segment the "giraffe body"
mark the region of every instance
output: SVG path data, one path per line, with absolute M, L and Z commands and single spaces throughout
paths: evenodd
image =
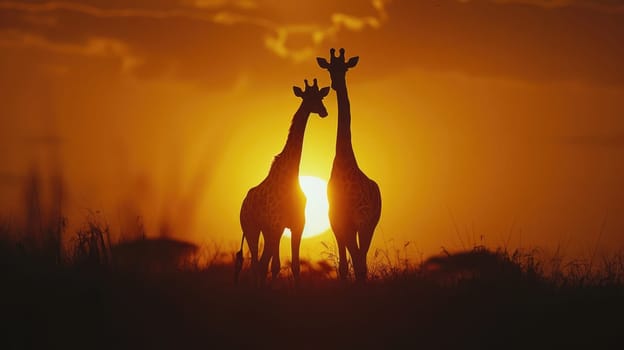
M 307 80 L 305 92 L 297 87 L 293 88 L 295 95 L 304 99 L 293 118 L 286 144 L 282 152 L 275 157 L 267 177 L 258 185 L 249 190 L 242 204 L 240 214 L 240 220 L 243 236 L 247 241 L 251 254 L 253 274 L 257 282 L 262 283 L 266 277 L 269 261 L 271 261 L 271 270 L 274 279 L 280 272 L 279 243 L 285 228 L 289 228 L 291 232 L 292 266 L 295 282 L 299 281 L 299 249 L 301 238 L 305 224 L 305 212 L 306 198 L 299 184 L 299 171 L 304 133 L 310 113 L 317 113 L 321 117 L 328 115 L 322 100 L 329 92 L 329 87 L 319 89 L 315 78 L 313 86 L 308 86 Z M 262 255 L 258 260 L 258 242 L 261 233 L 264 239 L 264 247 Z M 236 279 L 242 266 L 242 247 L 237 256 Z
M 337 232 L 343 232 L 355 229 L 357 233 L 368 227 L 375 227 L 380 218 L 381 212 L 381 196 L 379 188 L 376 182 L 367 177 L 360 169 L 356 167 L 343 165 L 338 162 L 334 162 L 330 179 L 328 183 L 328 197 L 331 204 L 329 211 L 330 221 L 333 228 L 337 229 Z
M 317 58 L 319 66 L 329 71 L 332 82 L 331 86 L 336 92 L 338 107 L 338 125 L 336 145 L 336 152 L 328 185 L 329 217 L 331 226 L 337 241 L 339 257 L 339 274 L 342 279 L 346 279 L 347 273 L 347 267 L 346 250 L 348 250 L 353 262 L 356 280 L 361 281 L 366 280 L 367 270 L 366 258 L 374 232 L 381 215 L 381 195 L 378 184 L 366 176 L 358 166 L 352 145 L 350 123 L 351 119 L 350 108 L 345 78 L 347 70 L 354 67 L 360 58 L 354 57 L 345 62 L 344 49 L 340 49 L 340 56 L 333 56 L 336 50 L 332 49 L 330 62 L 322 58 Z

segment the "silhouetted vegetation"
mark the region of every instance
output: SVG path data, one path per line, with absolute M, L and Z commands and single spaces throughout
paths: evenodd
M 594 261 L 564 260 L 560 257 L 545 259 L 536 251 L 509 251 L 478 246 L 466 251 L 448 252 L 416 262 L 410 261 L 403 250 L 377 250 L 372 256 L 369 282 L 364 285 L 355 284 L 352 272 L 347 282 L 338 281 L 333 244 L 326 244 L 326 261 L 301 261 L 301 285 L 296 289 L 289 267 L 284 267 L 278 279 L 265 288 L 253 287 L 246 258 L 239 286 L 233 283 L 233 254 L 222 250 L 219 246 L 201 247 L 170 239 L 152 239 L 141 237 L 131 241 L 111 242 L 108 224 L 95 216 L 90 216 L 85 225 L 76 231 L 59 264 L 47 259 L 49 251 L 27 249 L 12 225 L 5 221 L 0 226 L 0 236 L 3 316 L 8 321 L 2 336 L 2 349 L 41 348 L 118 348 L 249 347 L 306 348 L 397 348 L 403 346 L 433 348 L 469 347 L 488 348 L 561 348 L 583 344 L 594 348 L 621 343 L 623 327 L 619 320 L 624 310 L 624 255 L 620 253 Z
M 373 251 L 369 260 L 369 278 L 366 284 L 356 283 L 350 260 L 346 281 L 338 280 L 338 255 L 335 243 L 324 243 L 323 261 L 301 261 L 301 283 L 296 288 L 289 263 L 283 266 L 278 277 L 263 288 L 256 287 L 251 274 L 250 257 L 246 255 L 238 285 L 233 284 L 235 250 L 215 244 L 200 246 L 166 237 L 149 238 L 139 218 L 131 234 L 121 234 L 119 239 L 112 239 L 109 224 L 99 212 L 89 212 L 84 223 L 70 233 L 61 210 L 42 210 L 34 179 L 27 200 L 27 221 L 24 225 L 8 220 L 0 220 L 0 268 L 3 318 L 7 321 L 0 339 L 0 349 L 45 348 L 176 348 L 195 347 L 222 348 L 367 348 L 563 348 L 582 345 L 593 348 L 622 343 L 623 327 L 619 320 L 624 310 L 624 252 L 587 260 L 566 259 L 557 252 L 549 257 L 537 249 L 524 251 L 491 248 L 475 244 L 473 248 L 456 252 L 442 251 L 439 255 L 412 261 L 407 254 L 410 242 Z

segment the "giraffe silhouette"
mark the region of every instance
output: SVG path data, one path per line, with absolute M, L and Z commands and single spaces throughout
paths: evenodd
M 338 124 L 335 156 L 328 185 L 329 217 L 331 226 L 337 241 L 339 257 L 339 275 L 342 280 L 346 279 L 348 270 L 345 247 L 349 251 L 353 264 L 355 275 L 357 281 L 365 281 L 367 274 L 366 256 L 369 249 L 373 234 L 380 218 L 381 210 L 381 195 L 378 185 L 364 174 L 358 166 L 352 146 L 350 125 L 351 121 L 350 104 L 348 97 L 346 82 L 346 72 L 358 63 L 359 57 L 355 56 L 345 61 L 344 49 L 340 48 L 340 55 L 336 56 L 333 47 L 330 51 L 330 63 L 324 58 L 318 57 L 317 61 L 320 67 L 328 70 L 331 78 L 331 88 L 336 91 L 338 110 Z
M 240 214 L 240 222 L 243 233 L 241 243 L 241 249 L 237 254 L 235 273 L 235 280 L 238 280 L 238 276 L 242 267 L 242 254 L 243 242 L 246 238 L 251 253 L 252 265 L 252 272 L 256 283 L 263 284 L 267 273 L 269 261 L 271 260 L 271 270 L 274 280 L 280 271 L 279 244 L 284 228 L 289 228 L 291 232 L 292 268 L 294 279 L 298 283 L 300 270 L 299 249 L 305 222 L 305 212 L 306 198 L 299 185 L 299 172 L 303 141 L 306 125 L 311 113 L 315 113 L 323 118 L 327 116 L 327 112 L 322 100 L 330 91 L 329 87 L 319 88 L 315 78 L 312 86 L 305 79 L 305 91 L 295 85 L 293 89 L 295 96 L 302 98 L 302 102 L 293 117 L 286 143 L 282 151 L 274 159 L 267 177 L 257 186 L 250 189 L 242 203 Z M 261 258 L 258 260 L 258 243 L 261 232 L 264 239 L 264 246 Z

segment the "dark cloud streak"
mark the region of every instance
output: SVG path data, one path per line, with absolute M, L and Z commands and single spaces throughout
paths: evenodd
M 349 43 L 352 52 L 367 50 L 363 62 L 373 67 L 393 70 L 411 68 L 430 70 L 458 72 L 476 76 L 489 76 L 541 82 L 550 81 L 569 81 L 616 86 L 624 86 L 624 72 L 621 68 L 624 57 L 624 14 L 593 11 L 572 6 L 551 8 L 516 3 L 502 4 L 483 1 L 462 3 L 452 0 L 434 1 L 407 1 L 392 4 L 388 9 L 390 19 L 381 31 L 367 30 L 360 33 L 344 32 L 336 43 Z M 370 50 L 370 48 L 383 48 L 383 50 Z
M 170 1 L 143 2 L 130 9 L 125 2 L 92 0 L 87 2 L 36 2 L 32 3 L 0 2 L 0 30 L 21 34 L 44 47 L 77 47 L 74 51 L 83 53 L 96 52 L 120 57 L 126 70 L 145 78 L 169 74 L 219 87 L 233 82 L 242 74 L 267 79 L 279 71 L 286 73 L 297 69 L 297 62 L 304 62 L 334 46 L 346 46 L 351 53 L 363 56 L 362 68 L 368 76 L 395 74 L 409 68 L 458 72 L 478 76 L 490 76 L 532 81 L 576 81 L 615 86 L 624 86 L 624 71 L 621 67 L 624 57 L 624 14 L 617 3 L 600 1 L 463 1 L 454 0 L 375 2 L 343 2 L 327 1 L 293 4 L 266 0 L 256 2 L 257 6 L 242 7 L 229 4 L 199 8 L 189 3 Z M 31 18 L 44 15 L 55 19 L 56 25 L 38 24 Z

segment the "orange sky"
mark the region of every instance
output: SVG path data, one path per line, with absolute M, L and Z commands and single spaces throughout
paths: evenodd
M 590 254 L 597 242 L 603 250 L 624 248 L 624 44 L 624 6 L 617 0 L 338 1 L 290 2 L 271 0 L 151 0 L 131 1 L 91 0 L 87 1 L 0 1 L 0 199 L 6 217 L 19 217 L 23 187 L 30 169 L 38 169 L 44 178 L 60 167 L 67 185 L 64 205 L 71 224 L 78 225 L 89 210 L 100 210 L 116 231 L 127 228 L 137 215 L 143 216 L 149 235 L 165 234 L 198 242 L 217 241 L 232 251 L 240 238 L 238 212 L 246 191 L 265 177 L 273 157 L 283 148 L 292 115 L 301 101 L 293 95 L 291 86 L 316 76 L 322 86 L 330 85 L 328 73 L 317 67 L 314 56 L 327 56 L 329 47 L 346 47 L 348 56 L 360 55 L 360 63 L 347 76 L 352 109 L 353 143 L 361 168 L 380 184 L 383 200 L 382 216 L 372 248 L 400 247 L 408 240 L 413 256 L 470 246 L 484 236 L 488 245 L 533 246 L 551 248 L 559 244 L 568 254 Z M 310 118 L 304 143 L 301 174 L 329 177 L 337 124 L 334 92 L 327 97 L 328 119 Z M 303 241 L 302 253 L 318 251 L 319 241 Z M 319 239 L 333 241 L 330 233 Z

